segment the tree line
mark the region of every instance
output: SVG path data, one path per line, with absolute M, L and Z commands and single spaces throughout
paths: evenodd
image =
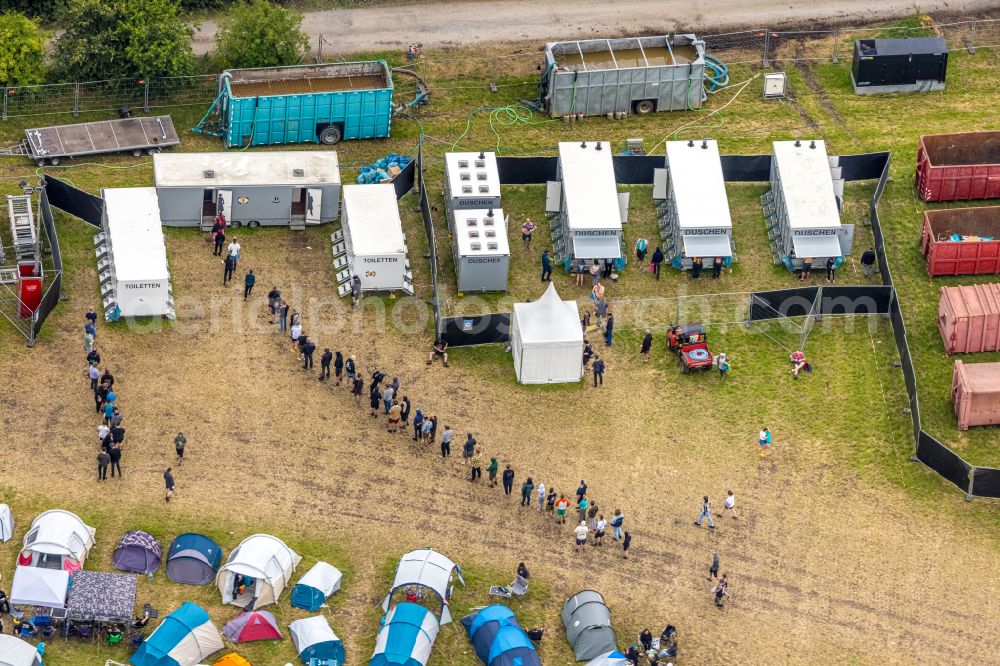
M 232 68 L 276 66 L 299 64 L 308 48 L 308 38 L 301 28 L 302 15 L 266 0 L 242 0 L 235 2 L 216 0 L 24 0 L 0 0 L 0 65 L 0 81 L 9 87 L 55 82 L 183 76 Z M 186 12 L 195 8 L 215 8 L 228 5 L 226 13 L 220 18 L 215 50 L 204 58 L 195 57 L 190 43 L 196 27 Z M 58 23 L 67 27 L 57 38 L 42 23 L 51 20 L 40 8 L 58 12 Z

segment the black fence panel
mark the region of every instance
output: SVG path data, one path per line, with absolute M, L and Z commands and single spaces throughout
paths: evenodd
M 507 185 L 530 184 L 543 184 L 556 179 L 557 169 L 557 157 L 497 157 L 498 173 L 501 184 Z
M 822 286 L 822 296 L 820 300 L 819 314 L 826 315 L 857 315 L 890 314 L 893 300 L 893 288 L 885 286 L 863 285 L 847 285 L 843 286 Z
M 818 290 L 817 286 L 782 290 L 759 292 L 753 292 L 751 298 L 750 321 L 759 321 L 784 317 L 804 316 L 808 314 L 815 300 Z
M 435 339 L 441 336 L 441 318 L 437 279 L 438 275 L 438 262 L 436 250 L 436 241 L 432 213 L 422 167 L 422 144 L 418 149 L 417 158 L 410 165 L 415 165 L 413 173 L 417 177 L 421 214 L 425 232 L 428 241 L 432 288 L 432 294 L 431 303 L 434 315 L 435 333 Z
M 31 331 L 30 333 L 29 344 L 33 345 L 41 331 L 43 325 L 47 318 L 55 308 L 59 302 L 61 295 L 62 272 L 56 272 L 49 283 L 46 291 L 42 298 L 38 307 L 32 315 Z
M 969 473 L 973 468 L 951 450 L 925 431 L 919 431 L 916 455 L 919 460 L 965 492 L 969 490 Z
M 979 467 L 974 470 L 973 489 L 973 494 L 981 497 L 1000 498 L 1000 469 L 992 468 L 983 468 Z
M 663 168 L 665 160 L 664 156 L 614 156 L 613 164 L 616 182 L 620 184 L 631 185 L 651 185 L 654 180 L 654 169 Z
M 103 202 L 101 198 L 74 187 L 47 174 L 44 178 L 46 191 L 50 205 L 76 217 L 96 227 L 101 227 L 102 222 Z
M 63 265 L 59 243 L 54 220 L 48 196 L 47 187 L 42 187 L 39 202 L 39 208 L 42 228 L 46 236 L 52 259 L 53 272 L 49 273 L 50 277 L 48 284 L 38 307 L 32 315 L 31 329 L 29 336 L 29 345 L 33 345 L 41 331 L 43 325 L 47 318 L 58 304 L 61 297 L 61 289 Z
M 841 171 L 841 177 L 846 181 L 874 180 L 880 178 L 888 165 L 891 153 L 885 152 L 871 153 L 839 156 L 839 164 Z
M 510 313 L 497 313 L 477 316 L 441 318 L 441 335 L 450 347 L 456 347 L 509 342 L 510 336 Z
M 400 173 L 395 176 L 392 181 L 395 191 L 398 200 L 413 189 L 416 176 L 417 164 L 417 160 L 412 160 L 406 167 L 402 169 Z
M 721 159 L 724 181 L 729 182 L 770 182 L 771 155 L 722 155 Z
M 43 187 L 40 195 L 39 206 L 41 213 L 42 225 L 47 238 L 52 258 L 52 263 L 55 269 L 59 271 L 63 271 L 63 265 L 59 243 L 54 220 L 51 209 L 47 188 Z

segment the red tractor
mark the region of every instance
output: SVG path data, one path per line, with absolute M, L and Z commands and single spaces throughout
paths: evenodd
M 707 336 L 701 323 L 693 322 L 685 324 L 672 326 L 668 333 L 668 345 L 670 350 L 676 352 L 678 355 L 682 373 L 687 373 L 697 370 L 706 371 L 711 369 L 713 364 L 713 357 L 708 347 Z

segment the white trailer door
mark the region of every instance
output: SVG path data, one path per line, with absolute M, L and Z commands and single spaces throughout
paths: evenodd
M 232 203 L 233 193 L 229 190 L 217 190 L 217 212 L 221 212 L 224 216 L 227 222 L 227 223 L 232 220 Z
M 306 224 L 317 225 L 321 223 L 322 190 L 310 188 L 307 191 L 305 211 L 305 216 Z

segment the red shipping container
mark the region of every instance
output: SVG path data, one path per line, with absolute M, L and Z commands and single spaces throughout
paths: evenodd
M 948 354 L 993 351 L 1000 349 L 1000 284 L 974 285 L 942 288 L 939 304 L 938 326 Z
M 959 430 L 966 430 L 971 426 L 1000 424 L 1000 363 L 981 363 L 965 364 L 957 359 L 954 365 L 952 391 L 952 401 L 958 424 Z
M 40 304 L 43 293 L 43 274 L 41 264 L 36 262 L 19 262 L 18 267 L 17 295 L 20 302 L 19 314 L 23 318 L 31 317 Z
M 925 201 L 949 201 L 1000 198 L 1000 132 L 975 132 L 951 134 L 922 136 L 918 147 L 916 173 L 916 185 L 919 196 Z
M 921 240 L 921 251 L 926 260 L 929 277 L 947 275 L 1000 274 L 1000 207 L 978 207 L 974 208 L 946 209 L 926 211 Z M 991 238 L 994 240 L 951 240 L 955 234 L 964 238 Z

